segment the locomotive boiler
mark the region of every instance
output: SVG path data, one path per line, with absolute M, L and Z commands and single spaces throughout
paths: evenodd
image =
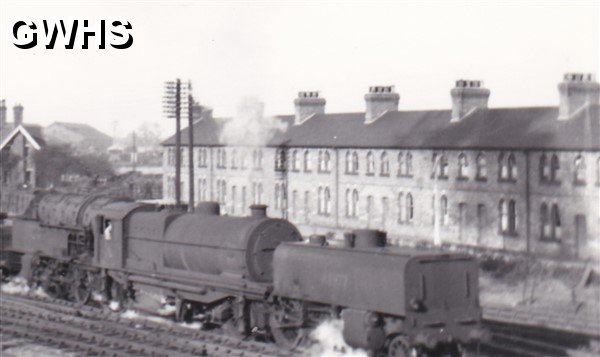
M 252 206 L 248 217 L 221 216 L 218 203 L 201 202 L 192 213 L 114 197 L 38 193 L 25 214 L 13 221 L 13 250 L 23 256 L 21 273 L 33 284 L 41 285 L 52 296 L 69 299 L 85 304 L 94 296 L 123 306 L 129 303 L 139 304 L 157 297 L 166 297 L 166 302 L 174 305 L 177 319 L 185 321 L 200 320 L 205 328 L 218 328 L 240 337 L 257 336 L 294 348 L 303 344 L 313 328 L 326 319 L 342 318 L 344 322 L 344 338 L 349 345 L 392 356 L 402 356 L 427 352 L 435 354 L 460 355 L 461 346 L 475 342 L 481 335 L 476 261 L 465 255 L 408 250 L 386 246 L 384 231 L 357 230 L 347 235 L 345 245 L 329 247 L 323 237 L 314 237 L 306 244 L 295 226 L 287 220 L 268 218 L 265 205 Z

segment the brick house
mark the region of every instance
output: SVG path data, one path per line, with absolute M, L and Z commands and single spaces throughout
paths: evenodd
M 325 113 L 325 100 L 316 92 L 300 92 L 295 101 L 295 115 L 279 116 L 280 121 L 288 124 L 287 130 L 276 133 L 264 147 L 225 146 L 219 141 L 222 121 L 208 117 L 194 123 L 195 199 L 220 201 L 224 212 L 231 214 L 247 214 L 247 205 L 260 202 L 270 205 L 270 215 L 286 218 L 297 224 L 304 234 L 334 232 L 339 239 L 345 229 L 367 227 L 385 230 L 392 241 L 423 241 L 531 252 L 554 257 L 585 258 L 600 249 L 600 86 L 590 74 L 566 74 L 559 86 L 559 107 L 488 108 L 489 91 L 478 81 L 459 80 L 451 91 L 452 108 L 447 110 L 398 111 L 399 95 L 392 86 L 373 86 L 365 96 L 365 113 Z M 174 199 L 174 136 L 164 141 L 163 192 L 166 199 Z M 187 133 L 185 128 L 182 133 L 182 199 L 187 198 Z

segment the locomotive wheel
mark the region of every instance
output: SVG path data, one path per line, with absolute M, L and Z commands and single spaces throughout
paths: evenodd
M 92 277 L 90 273 L 82 269 L 74 268 L 73 275 L 73 282 L 71 286 L 71 295 L 74 301 L 79 304 L 84 305 L 90 300 L 92 289 Z
M 275 310 L 270 313 L 269 320 L 271 331 L 276 343 L 281 346 L 286 348 L 293 349 L 301 345 L 308 340 L 309 329 L 305 328 L 304 317 L 304 310 L 301 302 L 297 301 L 281 301 L 280 304 L 275 306 Z
M 417 351 L 409 345 L 407 338 L 401 335 L 398 335 L 391 338 L 388 344 L 387 349 L 387 357 L 417 357 L 418 355 Z

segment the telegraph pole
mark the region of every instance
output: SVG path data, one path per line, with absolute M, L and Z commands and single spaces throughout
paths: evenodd
M 178 206 L 181 202 L 181 135 L 180 129 L 181 109 L 181 83 L 180 79 L 176 79 L 176 81 L 170 81 L 165 83 L 166 96 L 164 96 L 165 111 L 167 118 L 175 118 L 176 122 L 176 135 L 175 164 L 176 168 L 175 173 L 175 201 Z
M 194 140 L 193 127 L 193 105 L 194 101 L 191 92 L 191 80 L 188 83 L 188 151 L 189 183 L 189 195 L 188 212 L 194 212 L 194 185 L 193 144 Z

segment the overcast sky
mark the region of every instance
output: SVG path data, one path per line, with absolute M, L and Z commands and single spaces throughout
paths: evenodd
M 145 121 L 161 122 L 165 135 L 170 134 L 173 123 L 162 117 L 162 86 L 164 81 L 177 77 L 193 80 L 195 97 L 203 104 L 213 107 L 216 116 L 232 116 L 241 97 L 252 95 L 264 102 L 266 114 L 289 114 L 293 112 L 293 100 L 299 90 L 319 90 L 327 100 L 326 112 L 364 111 L 364 93 L 370 85 L 395 85 L 400 95 L 400 109 L 437 109 L 450 107 L 449 92 L 456 78 L 482 79 L 491 92 L 491 107 L 558 105 L 557 85 L 565 71 L 599 73 L 599 6 L 597 1 L 536 2 L 400 2 L 396 3 L 348 2 L 311 3 L 301 2 L 108 2 L 34 2 L 5 0 L 0 3 L 0 98 L 6 98 L 10 122 L 14 103 L 24 104 L 25 121 L 45 125 L 58 121 L 88 123 L 111 135 L 114 121 L 118 121 L 121 132 L 131 130 Z M 130 49 L 47 50 L 40 45 L 28 51 L 13 46 L 12 27 L 17 20 L 66 19 L 100 19 L 114 16 L 124 18 L 132 23 L 134 43 Z

